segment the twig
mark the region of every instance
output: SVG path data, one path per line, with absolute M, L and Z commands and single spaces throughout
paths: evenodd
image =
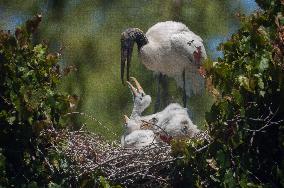
M 54 173 L 54 170 L 52 166 L 47 159 L 40 149 L 39 150 L 38 145 L 36 148 L 39 153 L 41 154 L 44 159 L 44 160 L 48 166 L 52 173 Z

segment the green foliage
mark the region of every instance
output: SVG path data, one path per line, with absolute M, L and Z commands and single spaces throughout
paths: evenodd
M 0 68 L 1 72 L 0 77 L 0 156 L 0 185 L 5 186 L 11 186 L 26 185 L 32 187 L 37 187 L 41 185 L 46 185 L 51 182 L 53 169 L 55 165 L 48 164 L 46 158 L 48 157 L 46 148 L 49 144 L 49 140 L 41 139 L 39 134 L 42 129 L 51 127 L 58 128 L 63 127 L 61 115 L 67 112 L 67 108 L 69 104 L 67 96 L 62 94 L 56 90 L 56 86 L 59 82 L 61 77 L 58 64 L 59 54 L 48 53 L 47 45 L 43 44 L 32 45 L 32 35 L 36 30 L 41 19 L 41 15 L 37 15 L 31 20 L 27 21 L 24 26 L 17 28 L 14 36 L 9 32 L 0 31 Z
M 283 18 L 284 5 L 283 1 L 277 0 L 273 1 L 258 1 L 260 5 L 264 10 L 260 12 L 255 13 L 248 17 L 240 15 L 241 27 L 238 32 L 232 35 L 231 39 L 220 45 L 220 49 L 224 52 L 224 57 L 218 59 L 218 62 L 213 62 L 207 61 L 205 65 L 209 75 L 212 79 L 214 86 L 220 93 L 207 116 L 208 129 L 212 140 L 209 145 L 192 141 L 194 144 L 189 143 L 187 149 L 189 151 L 206 146 L 206 150 L 190 153 L 190 157 L 185 165 L 183 175 L 191 178 L 190 182 L 184 179 L 181 184 L 190 184 L 198 187 L 202 186 L 215 187 L 283 187 L 284 171 L 283 157 L 284 147 L 283 125 L 284 117 L 284 81 L 284 62 L 283 58 L 284 52 L 284 31 Z
M 9 32 L 0 31 L 0 68 L 1 72 L 0 77 L 0 170 L 0 187 L 48 187 L 52 188 L 59 187 L 92 187 L 96 186 L 107 187 L 111 187 L 107 181 L 97 173 L 92 173 L 80 175 L 75 179 L 69 167 L 73 164 L 69 157 L 51 148 L 55 143 L 58 148 L 63 149 L 67 147 L 67 138 L 59 138 L 54 132 L 58 131 L 66 127 L 67 123 L 63 115 L 72 110 L 72 104 L 76 103 L 77 96 L 68 96 L 58 91 L 57 87 L 60 82 L 62 77 L 71 71 L 73 67 L 60 68 L 59 63 L 60 53 L 49 53 L 46 44 L 33 44 L 33 35 L 36 31 L 41 19 L 41 15 L 37 15 L 33 19 L 29 20 L 21 27 L 17 28 L 14 36 Z
M 100 176 L 99 179 L 100 182 L 99 187 L 102 188 L 123 188 L 121 186 L 117 185 L 114 186 L 110 185 L 108 181 L 106 181 L 104 177 Z

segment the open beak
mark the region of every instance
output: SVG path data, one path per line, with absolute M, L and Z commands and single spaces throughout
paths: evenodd
M 129 72 L 131 60 L 132 52 L 133 51 L 134 41 L 129 37 L 127 37 L 127 34 L 122 33 L 121 40 L 121 78 L 123 85 L 124 83 L 124 73 L 125 65 L 126 63 L 127 75 L 127 80 L 129 80 Z
M 136 78 L 133 77 L 129 77 L 132 78 L 130 79 L 134 81 L 136 88 L 128 81 L 126 81 L 134 96 L 136 97 L 139 93 L 143 93 L 145 96 L 145 93 L 143 89 L 139 83 Z
M 134 82 L 139 93 L 141 93 L 145 94 L 145 93 L 139 82 L 138 82 L 136 78 L 132 77 L 131 78 Z
M 136 97 L 138 94 L 137 90 L 130 82 L 126 81 L 129 86 L 129 87 L 131 90 L 134 96 Z

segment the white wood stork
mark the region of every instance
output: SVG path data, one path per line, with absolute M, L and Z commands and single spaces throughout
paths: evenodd
M 138 82 L 135 78 L 131 77 L 131 79 L 135 82 L 136 88 L 129 82 L 127 82 L 131 91 L 133 95 L 134 104 L 132 112 L 129 119 L 125 114 L 125 132 L 121 139 L 122 146 L 127 147 L 133 147 L 138 148 L 157 143 L 157 141 L 163 141 L 167 142 L 172 138 L 191 138 L 196 135 L 199 131 L 196 126 L 192 122 L 187 113 L 187 110 L 178 104 L 177 103 L 173 103 L 167 106 L 163 111 L 153 114 L 145 116 L 142 116 L 142 112 L 151 104 L 151 98 L 148 94 L 147 96 Z
M 172 21 L 167 21 L 165 22 L 160 22 L 151 27 L 145 35 L 142 30 L 135 28 L 126 29 L 121 35 L 121 78 L 123 83 L 125 63 L 126 64 L 127 70 L 127 80 L 129 80 L 129 71 L 133 47 L 135 41 L 137 44 L 138 50 L 141 61 L 147 68 L 155 72 L 160 73 L 175 78 L 178 86 L 183 88 L 184 92 L 183 101 L 186 108 L 186 96 L 190 97 L 190 96 L 202 93 L 204 89 L 204 78 L 200 75 L 199 70 L 202 60 L 207 58 L 205 49 L 203 44 L 203 40 L 197 35 L 190 31 L 187 26 L 181 23 Z

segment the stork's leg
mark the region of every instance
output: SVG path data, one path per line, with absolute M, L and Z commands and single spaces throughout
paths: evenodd
M 162 89 L 161 92 L 161 106 L 160 106 L 162 109 L 166 107 L 169 103 L 169 90 L 168 77 L 166 75 L 162 75 L 161 77 L 160 84 Z
M 159 112 L 160 106 L 161 93 L 160 89 L 161 91 L 160 86 L 161 81 L 162 77 L 162 74 L 160 73 L 158 73 L 157 78 L 158 78 L 157 81 L 158 82 L 157 85 L 157 96 L 154 108 L 154 109 L 155 114 L 158 110 Z
M 186 81 L 185 78 L 185 71 L 184 69 L 182 74 L 183 82 L 183 104 L 184 108 L 186 108 L 187 102 L 186 90 L 185 85 L 186 84 L 185 81 Z

